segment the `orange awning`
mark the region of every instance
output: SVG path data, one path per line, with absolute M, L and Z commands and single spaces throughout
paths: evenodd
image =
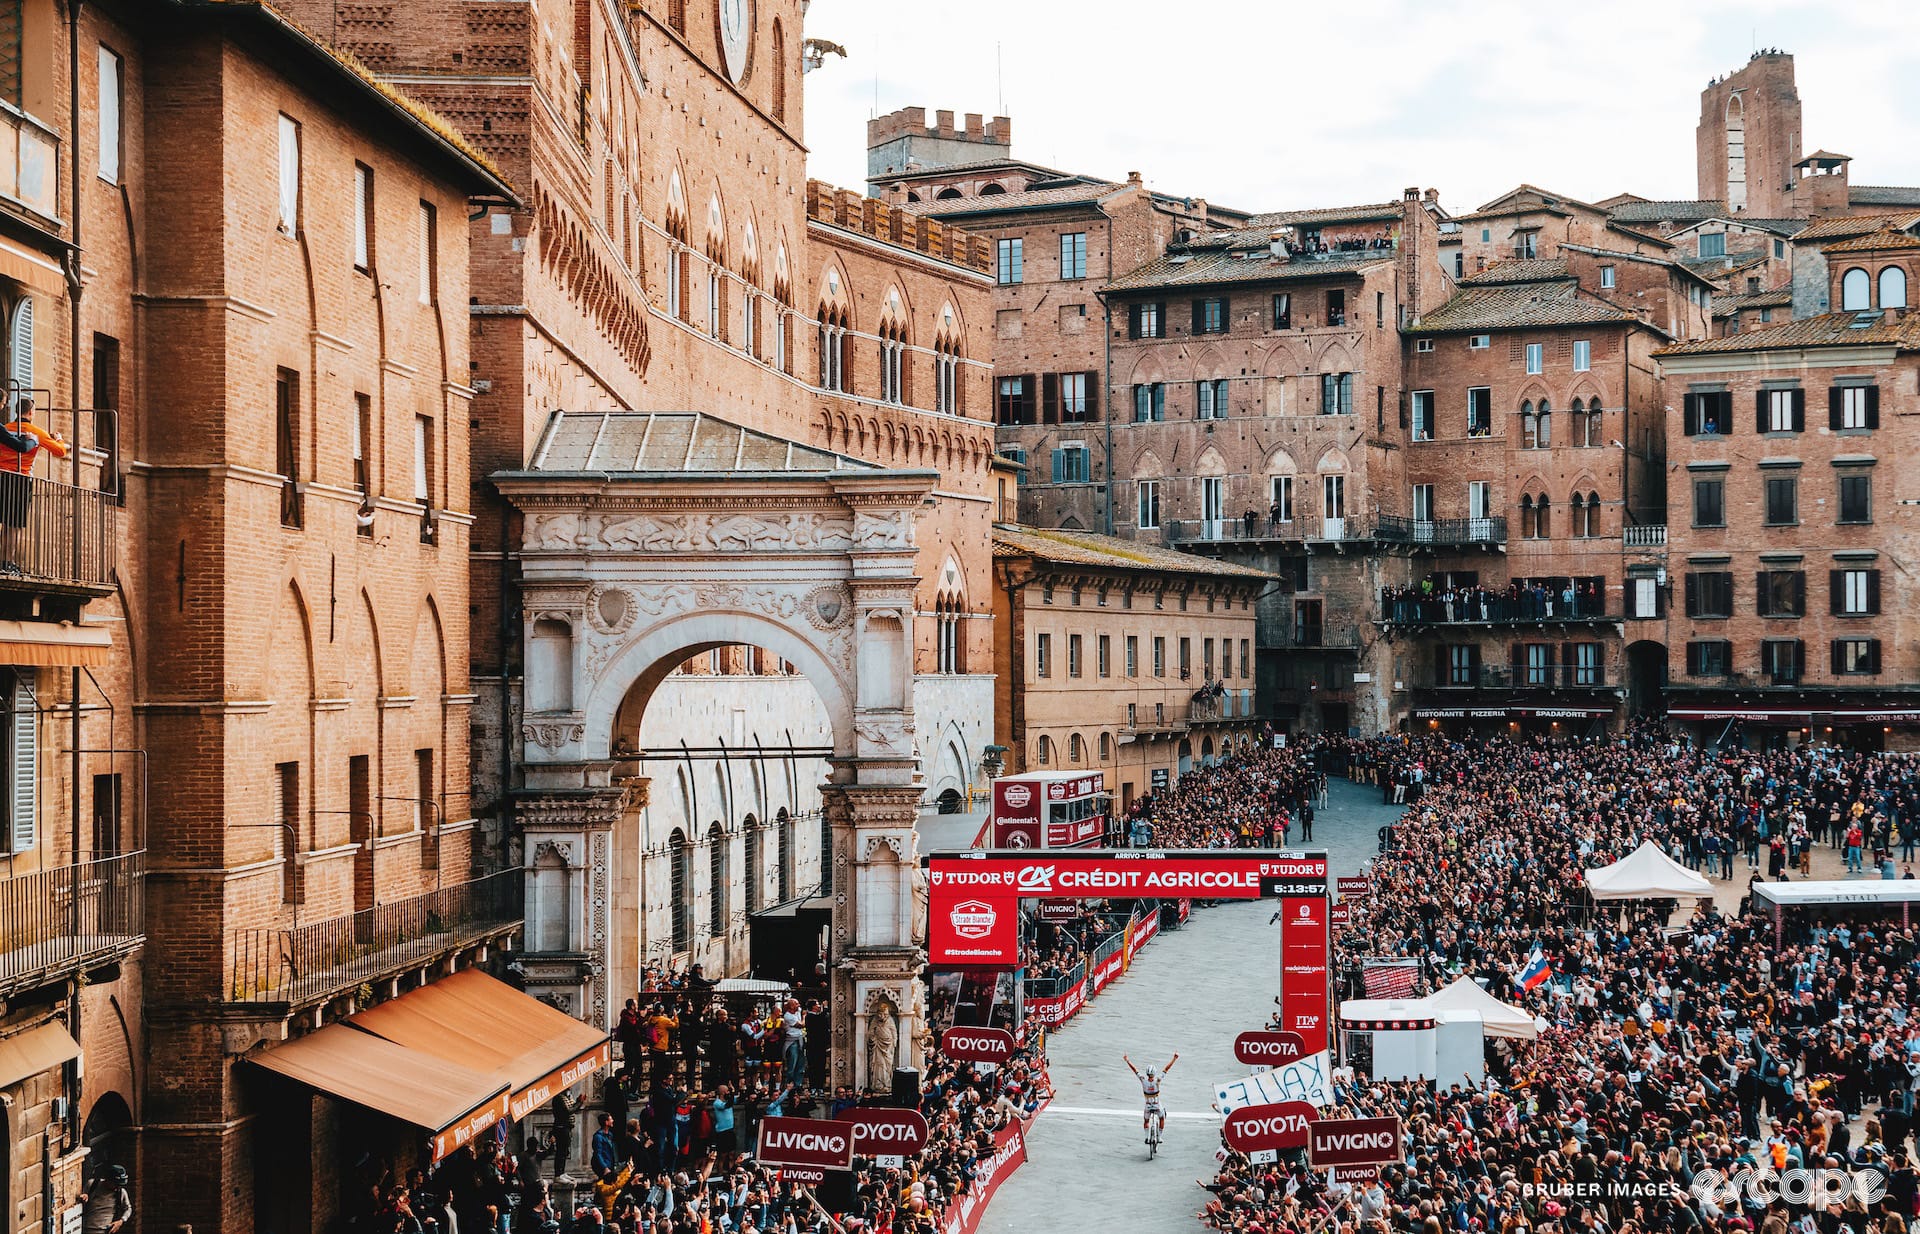
M 65 298 L 67 287 L 65 276 L 58 262 L 47 256 L 23 247 L 8 239 L 0 237 L 0 273 L 14 279 L 50 296 Z
M 488 1076 L 511 1087 L 509 1115 L 516 1120 L 610 1062 L 610 1045 L 606 1032 L 590 1026 L 475 969 L 468 968 L 350 1017 L 353 1026 L 406 1048 Z
M 6 1087 L 80 1057 L 80 1047 L 61 1024 L 51 1021 L 0 1041 L 0 1087 Z
M 94 667 L 107 664 L 112 646 L 107 627 L 58 622 L 21 621 L 0 619 L 0 664 L 27 666 Z
M 391 1116 L 430 1133 L 436 1161 L 452 1153 L 508 1114 L 508 1087 L 491 1076 L 397 1044 L 339 1022 L 249 1057 L 245 1060 L 329 1095 Z

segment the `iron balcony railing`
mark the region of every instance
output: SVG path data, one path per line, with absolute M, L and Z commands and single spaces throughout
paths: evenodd
M 1495 545 L 1505 543 L 1508 537 L 1507 519 L 1500 517 L 1436 520 L 1417 520 L 1389 514 L 1337 517 L 1309 515 L 1275 521 L 1268 513 L 1256 513 L 1251 517 L 1166 521 L 1162 530 L 1167 543 L 1280 541 L 1287 542 L 1371 541 L 1403 544 L 1445 546 Z
M 1379 623 L 1397 625 L 1471 625 L 1559 623 L 1618 619 L 1607 612 L 1604 578 L 1580 579 L 1570 595 L 1564 585 L 1535 590 L 1525 588 L 1515 591 L 1497 588 L 1484 591 L 1469 589 L 1451 593 L 1427 593 L 1415 588 L 1388 588 L 1379 592 Z
M 1379 540 L 1415 544 L 1459 545 L 1504 543 L 1507 539 L 1507 522 L 1503 516 L 1456 519 L 1416 519 L 1388 514 L 1375 515 L 1375 538 Z
M 112 590 L 119 511 L 113 494 L 33 476 L 0 471 L 0 585 L 66 588 L 104 593 Z
M 1481 665 L 1468 668 L 1441 667 L 1434 672 L 1431 679 L 1433 688 L 1445 690 L 1506 690 L 1510 691 L 1588 689 L 1605 689 L 1617 685 L 1600 666 L 1557 663 L 1546 665 L 1527 666 Z
M 143 900 L 144 855 L 142 851 L 0 879 L 0 995 L 6 995 L 122 959 L 144 946 Z
M 300 1005 L 320 1001 L 336 993 L 434 959 L 497 934 L 523 919 L 523 872 L 516 867 L 413 897 L 287 929 L 246 929 L 232 933 L 228 1002 Z

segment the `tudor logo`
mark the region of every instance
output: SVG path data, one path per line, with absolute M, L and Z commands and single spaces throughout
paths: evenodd
M 1015 782 L 1003 785 L 1003 797 L 1007 806 L 1015 810 L 1027 808 L 1032 799 L 1032 790 L 1027 784 Z
M 957 1061 L 998 1064 L 1009 1060 L 1014 1052 L 1013 1036 L 1003 1030 L 985 1027 L 957 1027 L 946 1031 L 941 1037 L 941 1051 Z
M 1310 922 L 1312 919 L 1312 905 L 1307 903 L 1301 903 L 1298 909 L 1298 918 L 1304 922 Z
M 1020 869 L 1016 878 L 1016 888 L 1021 891 L 1046 890 L 1052 888 L 1056 873 L 1056 866 L 1025 866 Z
M 997 920 L 997 911 L 991 904 L 976 900 L 967 900 L 954 905 L 949 914 L 951 927 L 956 935 L 964 939 L 977 940 L 985 939 L 992 933 Z

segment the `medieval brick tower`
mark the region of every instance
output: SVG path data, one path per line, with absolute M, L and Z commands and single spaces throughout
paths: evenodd
M 1794 164 L 1801 158 L 1801 106 L 1795 83 L 1793 56 L 1773 49 L 1756 52 L 1745 66 L 1729 76 L 1715 80 L 1701 94 L 1701 118 L 1697 130 L 1698 195 L 1703 200 L 1724 200 L 1729 211 L 1767 218 L 1793 217 Z

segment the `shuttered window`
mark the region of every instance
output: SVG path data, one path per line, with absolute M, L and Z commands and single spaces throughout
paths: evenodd
M 34 692 L 35 669 L 19 666 L 0 675 L 0 689 L 10 713 L 4 726 L 6 749 L 8 825 L 5 832 L 8 851 L 18 853 L 30 850 L 36 845 L 37 796 L 37 700 Z
M 121 56 L 102 45 L 98 50 L 98 136 L 97 175 L 110 183 L 119 183 L 121 168 L 122 90 Z
M 419 303 L 432 304 L 436 297 L 437 265 L 435 208 L 425 201 L 419 203 L 417 238 L 419 257 Z
M 279 157 L 278 226 L 284 233 L 291 235 L 297 230 L 299 222 L 301 176 L 300 132 L 299 123 L 283 114 L 279 116 Z
M 34 385 L 34 302 L 31 297 L 23 296 L 14 307 L 8 335 L 8 360 L 7 375 L 15 391 L 30 391 Z

